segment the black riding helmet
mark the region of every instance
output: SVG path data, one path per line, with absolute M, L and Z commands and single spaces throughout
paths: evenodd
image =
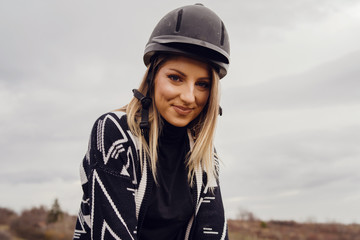
M 212 11 L 201 4 L 196 4 L 178 8 L 165 15 L 159 22 L 154 29 L 145 48 L 143 59 L 145 64 L 149 69 L 147 79 L 150 86 L 154 76 L 153 69 L 153 65 L 154 61 L 159 54 L 178 54 L 183 55 L 209 63 L 218 73 L 221 80 L 227 73 L 230 60 L 230 49 L 228 33 L 221 19 Z M 141 101 L 142 107 L 142 115 L 140 127 L 146 134 L 149 127 L 148 118 L 148 110 L 151 103 L 151 99 L 148 92 L 145 96 L 137 90 L 133 89 L 134 96 Z
M 208 62 L 218 71 L 220 79 L 226 75 L 229 64 L 230 50 L 229 39 L 227 31 L 221 19 L 212 11 L 206 7 L 200 4 L 196 4 L 178 8 L 165 15 L 159 22 L 154 29 L 145 48 L 143 59 L 146 66 L 150 64 L 153 56 L 162 53 L 169 53 L 182 54 Z

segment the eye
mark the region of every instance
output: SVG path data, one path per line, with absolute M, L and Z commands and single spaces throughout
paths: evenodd
M 174 74 L 170 74 L 169 76 L 168 74 L 168 78 L 173 81 L 180 81 L 181 80 L 180 76 Z
M 196 85 L 202 88 L 207 89 L 210 87 L 210 83 L 207 81 L 199 81 L 201 82 L 197 82 Z

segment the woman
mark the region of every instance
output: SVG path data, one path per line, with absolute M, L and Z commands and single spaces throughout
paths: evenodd
M 226 75 L 229 63 L 229 42 L 227 32 L 220 18 L 210 10 L 202 5 L 198 4 L 176 9 L 167 14 L 156 26 L 145 48 L 144 61 L 148 69 L 138 90 L 133 90 L 134 97 L 129 104 L 117 111 L 103 115 L 96 121 L 91 134 L 88 151 L 81 167 L 82 186 L 84 194 L 73 239 L 136 239 L 147 240 L 164 239 L 168 240 L 191 239 L 227 239 L 227 228 L 218 180 L 218 161 L 213 145 L 213 140 L 217 116 L 220 110 L 219 101 L 219 79 Z

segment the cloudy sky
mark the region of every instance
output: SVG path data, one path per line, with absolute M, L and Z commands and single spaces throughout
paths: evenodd
M 360 222 L 360 8 L 360 0 L 267 0 L 203 0 L 203 4 L 215 11 L 223 20 L 230 35 L 231 51 L 231 64 L 228 75 L 221 81 L 223 115 L 220 119 L 217 131 L 216 145 L 222 160 L 221 177 L 222 191 L 228 217 L 235 217 L 243 210 L 251 211 L 261 219 L 287 219 L 324 222 L 333 221 L 347 223 Z M 20 211 L 25 208 L 42 204 L 49 206 L 58 197 L 63 209 L 76 214 L 82 197 L 79 176 L 79 165 L 85 153 L 92 124 L 98 116 L 126 104 L 131 97 L 131 89 L 137 87 L 145 71 L 142 59 L 144 47 L 153 28 L 161 17 L 171 10 L 181 6 L 196 3 L 191 1 L 90 1 L 0 0 L 0 148 L 1 156 L 0 179 L 0 206 Z

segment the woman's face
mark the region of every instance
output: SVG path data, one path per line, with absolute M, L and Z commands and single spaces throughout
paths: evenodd
M 154 91 L 155 99 L 155 104 L 159 112 L 164 119 L 171 124 L 178 127 L 183 127 L 187 125 L 199 115 L 207 103 L 209 96 L 211 84 L 211 78 L 209 66 L 205 63 L 186 57 L 178 56 L 168 60 L 161 65 L 155 76 L 155 87 Z

